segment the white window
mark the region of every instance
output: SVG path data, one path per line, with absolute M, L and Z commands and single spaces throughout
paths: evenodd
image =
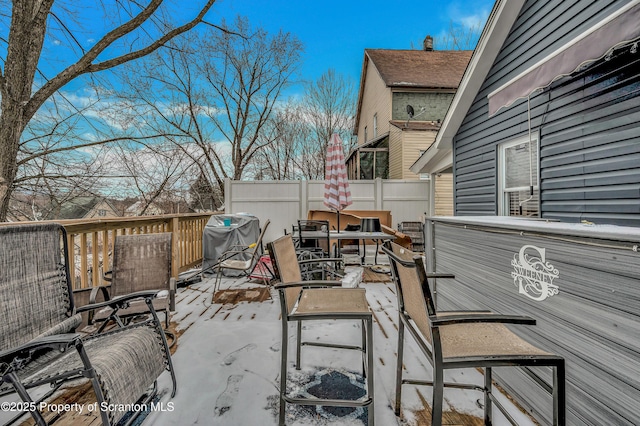
M 368 140 L 368 130 L 366 125 L 364 128 L 364 141 L 367 142 Z
M 540 217 L 539 195 L 538 134 L 531 134 L 531 140 L 529 135 L 498 145 L 498 214 L 508 216 Z
M 373 117 L 373 137 L 376 138 L 377 136 L 377 116 L 377 112 Z

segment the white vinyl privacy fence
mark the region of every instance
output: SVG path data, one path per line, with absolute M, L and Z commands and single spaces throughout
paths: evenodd
M 272 220 L 264 240 L 269 242 L 282 235 L 285 229 L 291 232 L 291 226 L 299 219 L 306 219 L 308 210 L 328 210 L 323 203 L 324 181 L 235 181 L 227 180 L 225 186 L 225 214 L 234 214 L 243 212 L 252 214 L 258 217 L 263 224 L 266 219 Z M 429 182 L 417 180 L 388 180 L 376 179 L 351 181 L 350 186 L 353 202 L 345 211 L 354 210 L 391 210 L 393 222 L 391 226 L 397 229 L 397 224 L 403 221 L 422 221 L 429 210 Z

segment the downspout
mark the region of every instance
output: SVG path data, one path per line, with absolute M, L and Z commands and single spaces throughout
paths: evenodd
M 530 188 L 530 194 L 528 198 L 519 202 L 519 213 L 522 217 L 522 205 L 527 202 L 533 199 L 534 192 L 533 177 L 533 156 L 532 147 L 531 124 L 531 112 L 530 103 L 531 93 L 527 98 L 528 125 L 529 147 L 529 166 Z

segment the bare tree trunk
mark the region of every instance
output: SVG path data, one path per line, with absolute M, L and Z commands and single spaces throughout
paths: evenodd
M 47 21 L 55 0 L 21 0 L 12 2 L 11 20 L 7 42 L 6 58 L 0 59 L 4 64 L 4 74 L 0 71 L 1 114 L 0 119 L 0 221 L 6 221 L 10 199 L 18 169 L 17 163 L 22 135 L 27 125 L 39 108 L 59 90 L 71 81 L 80 76 L 110 69 L 125 63 L 145 56 L 155 51 L 177 36 L 188 31 L 203 21 L 204 16 L 216 0 L 208 0 L 195 18 L 183 25 L 164 31 L 147 44 L 118 56 L 102 60 L 98 58 L 116 42 L 129 35 L 150 19 L 165 0 L 150 0 L 146 6 L 141 6 L 137 15 L 108 32 L 77 60 L 46 82 L 34 92 L 34 81 L 43 48 L 44 39 L 47 29 Z
M 21 135 L 30 117 L 25 117 L 25 109 L 30 99 L 35 74 L 42 49 L 46 28 L 46 19 L 54 0 L 31 0 L 27 1 L 12 2 L 12 17 L 10 26 L 4 76 L 0 74 L 0 88 L 2 96 L 0 124 L 0 221 L 6 220 L 10 198 L 17 169 L 16 160 L 18 153 Z

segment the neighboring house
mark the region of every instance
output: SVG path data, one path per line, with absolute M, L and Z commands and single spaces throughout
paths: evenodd
M 51 211 L 46 218 L 47 220 L 62 219 L 80 219 L 100 217 L 118 217 L 119 215 L 117 211 L 110 201 L 99 197 L 76 197 L 59 204 L 54 205 Z
M 439 173 L 452 169 L 454 177 L 454 215 L 519 215 L 575 222 L 640 226 L 640 36 L 640 1 L 582 0 L 543 2 L 531 0 L 497 0 L 435 142 L 410 169 L 415 173 Z
M 48 197 L 28 192 L 13 191 L 11 198 L 9 209 L 7 213 L 7 221 L 14 222 L 43 220 L 44 213 L 50 206 L 50 202 Z
M 348 155 L 347 164 L 350 179 L 419 179 L 420 175 L 408 169 L 433 142 L 471 56 L 472 51 L 433 51 L 431 36 L 426 36 L 423 50 L 405 50 L 365 49 L 354 131 L 357 135 L 357 147 Z M 450 174 L 439 180 L 433 195 L 437 214 L 452 214 L 452 188 Z M 413 118 L 408 111 L 409 104 L 413 110 Z
M 143 210 L 147 204 L 144 201 L 140 200 L 134 203 L 125 210 L 124 216 L 128 217 L 135 216 L 146 215 L 144 216 L 155 215 L 160 215 L 164 214 L 163 209 L 155 203 L 152 202 L 146 209 L 143 214 Z

